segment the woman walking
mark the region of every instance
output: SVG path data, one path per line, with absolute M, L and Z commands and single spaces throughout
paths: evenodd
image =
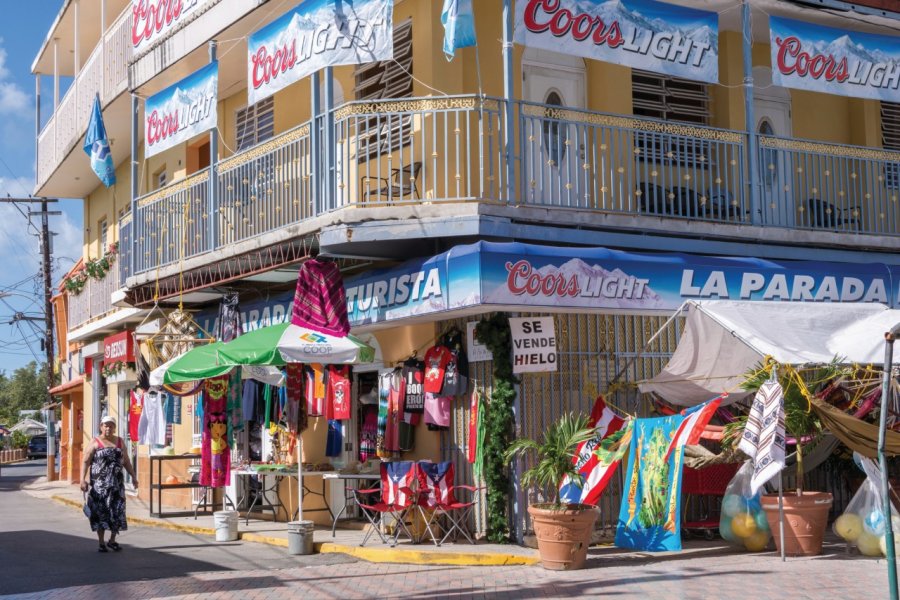
M 123 440 L 115 435 L 116 427 L 115 419 L 111 416 L 104 416 L 100 423 L 100 435 L 91 442 L 85 453 L 81 487 L 82 492 L 89 492 L 86 501 L 92 531 L 97 531 L 99 543 L 99 552 L 108 552 L 107 548 L 117 551 L 122 549 L 116 540 L 118 533 L 127 529 L 123 469 L 131 475 L 135 489 L 138 485 L 137 477 L 129 458 L 123 447 Z M 110 530 L 109 542 L 105 541 L 105 530 Z

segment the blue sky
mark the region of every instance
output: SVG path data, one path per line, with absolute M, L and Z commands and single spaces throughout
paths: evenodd
M 39 0 L 27 3 L 4 2 L 4 18 L 0 20 L 0 196 L 23 197 L 33 192 L 35 174 L 34 95 L 35 83 L 30 67 L 56 15 L 63 4 L 62 0 Z M 0 299 L 0 370 L 8 373 L 43 355 L 39 345 L 39 333 L 25 321 L 15 325 L 6 324 L 17 311 L 33 317 L 42 311 L 42 288 L 37 279 L 28 279 L 37 275 L 40 263 L 39 241 L 29 229 L 27 219 L 12 206 L 0 204 L 0 296 L 7 292 L 13 295 Z M 80 200 L 63 200 L 58 207 L 65 214 L 51 218 L 50 229 L 58 234 L 54 240 L 54 286 L 81 254 L 82 204 Z M 45 120 L 51 114 L 46 94 L 43 99 Z M 42 83 L 42 90 L 52 89 L 52 81 L 48 77 Z M 24 212 L 28 206 L 20 205 Z

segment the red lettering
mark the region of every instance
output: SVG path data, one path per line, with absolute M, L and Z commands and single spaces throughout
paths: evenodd
M 568 282 L 562 273 L 544 275 L 534 270 L 528 260 L 520 260 L 515 263 L 507 262 L 505 266 L 508 272 L 507 281 L 508 288 L 512 294 L 517 295 L 527 294 L 533 296 L 540 294 L 545 296 L 574 297 L 580 293 L 580 287 L 577 280 L 577 276 L 572 275 Z
M 154 0 L 141 0 L 133 5 L 133 14 L 132 37 L 133 46 L 137 47 L 143 40 L 149 40 L 152 35 L 157 34 L 165 27 L 171 26 L 173 22 L 177 21 L 181 15 L 183 8 L 183 0 Z
M 849 78 L 849 71 L 846 56 L 838 62 L 833 55 L 816 54 L 812 55 L 803 50 L 802 43 L 797 37 L 791 36 L 786 38 L 776 38 L 775 42 L 778 47 L 777 58 L 777 67 L 782 74 L 787 75 L 795 73 L 802 77 L 809 75 L 816 79 L 824 77 L 826 81 L 835 81 L 842 83 Z
M 167 115 L 160 115 L 155 109 L 147 118 L 147 144 L 152 145 L 176 133 L 179 128 L 178 112 Z
M 297 62 L 296 44 L 296 40 L 292 40 L 289 46 L 284 46 L 274 51 L 270 56 L 268 50 L 265 46 L 260 47 L 251 59 L 253 64 L 252 77 L 252 82 L 255 89 L 269 82 L 280 74 L 285 72 L 295 66 Z
M 527 30 L 533 33 L 542 33 L 548 31 L 556 37 L 563 37 L 569 35 L 576 41 L 580 42 L 591 38 L 595 45 L 607 45 L 611 48 L 615 48 L 624 43 L 624 37 L 617 21 L 607 26 L 599 16 L 593 16 L 587 13 L 574 13 L 568 9 L 559 7 L 561 0 L 529 0 L 524 10 L 524 23 Z

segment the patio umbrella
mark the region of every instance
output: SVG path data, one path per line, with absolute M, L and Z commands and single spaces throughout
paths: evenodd
M 339 337 L 317 332 L 310 329 L 288 323 L 284 323 L 258 329 L 243 335 L 222 346 L 218 351 L 220 358 L 234 365 L 267 365 L 280 366 L 291 363 L 352 364 L 371 362 L 374 358 L 374 349 L 352 335 Z
M 174 384 L 189 382 L 224 375 L 234 368 L 235 363 L 223 360 L 218 351 L 225 345 L 221 342 L 212 342 L 198 346 L 181 355 L 171 359 L 150 373 L 150 385 Z

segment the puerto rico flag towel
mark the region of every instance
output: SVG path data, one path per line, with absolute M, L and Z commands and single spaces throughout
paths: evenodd
M 615 445 L 603 441 L 620 442 L 621 435 L 612 435 L 623 430 L 626 421 L 614 413 L 606 404 L 602 396 L 598 396 L 592 409 L 589 426 L 595 430 L 594 437 L 579 445 L 574 461 L 584 479 L 582 485 L 568 478 L 564 480 L 560 488 L 561 501 L 568 503 L 578 503 L 596 505 L 605 487 L 614 474 L 622 456 L 610 447 Z M 628 444 L 622 444 L 626 449 Z
M 678 448 L 688 445 L 694 445 L 699 443 L 702 433 L 721 403 L 722 397 L 717 398 L 687 409 L 683 410 L 680 414 L 686 417 L 677 431 L 668 450 L 667 459 L 672 452 Z
M 114 185 L 116 181 L 114 166 L 109 143 L 102 118 L 99 95 L 95 95 L 95 99 L 89 124 L 85 136 L 84 151 L 90 157 L 91 167 L 103 184 L 107 187 Z
M 783 390 L 778 381 L 767 381 L 759 389 L 754 399 L 740 443 L 737 447 L 754 460 L 754 470 L 751 482 L 751 491 L 754 496 L 763 485 L 784 468 L 785 462 L 785 436 Z

